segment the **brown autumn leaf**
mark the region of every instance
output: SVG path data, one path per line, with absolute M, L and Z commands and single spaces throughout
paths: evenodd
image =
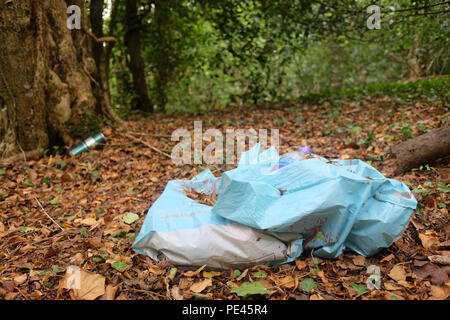
M 98 299 L 101 300 L 115 300 L 115 297 L 117 293 L 119 286 L 119 285 L 114 286 L 110 284 L 106 286 L 105 293 Z
M 437 233 L 429 230 L 422 234 L 419 234 L 419 237 L 424 248 L 430 250 L 434 249 L 435 248 L 439 245 L 439 237 Z
M 296 259 L 295 261 L 296 267 L 297 265 L 298 270 L 302 270 L 307 266 L 307 262 L 304 260 Z
M 352 259 L 353 263 L 358 266 L 364 266 L 365 264 L 365 257 L 360 255 L 357 256 L 353 258 Z
M 394 280 L 398 282 L 401 281 L 405 281 L 406 279 L 407 274 L 403 266 L 401 265 L 395 265 L 391 270 L 388 275 L 390 277 Z
M 403 287 L 396 285 L 394 282 L 388 281 L 384 282 L 383 281 L 383 285 L 385 289 L 390 291 L 401 290 L 402 288 Z
M 184 300 L 184 298 L 181 292 L 180 293 L 180 288 L 177 286 L 175 286 L 171 288 L 171 292 L 170 290 L 172 296 L 174 300 Z
M 427 207 L 431 208 L 435 207 L 436 203 L 436 202 L 435 198 L 431 195 L 428 196 L 423 199 L 423 201 L 426 206 Z
M 273 275 L 268 277 L 278 286 L 281 286 L 287 288 L 293 288 L 295 284 L 295 280 L 294 277 L 289 275 L 280 277 Z
M 212 280 L 211 278 L 207 278 L 195 283 L 192 285 L 191 285 L 190 289 L 192 292 L 199 293 L 206 289 L 208 287 L 212 285 Z
M 196 270 L 194 271 L 188 271 L 183 273 L 184 276 L 190 277 L 194 277 L 199 275 L 202 270 L 207 266 L 205 265 L 202 266 Z
M 16 299 L 19 294 L 19 292 L 10 292 L 5 295 L 5 300 L 12 300 Z
M 61 180 L 64 182 L 70 182 L 74 180 L 72 176 L 72 175 L 67 172 L 66 172 L 61 176 Z
M 430 291 L 431 299 L 436 300 L 443 300 L 447 299 L 450 294 L 450 283 L 447 284 L 439 286 L 431 286 Z
M 440 267 L 434 264 L 428 262 L 422 266 L 413 268 L 413 271 L 416 276 L 422 279 L 431 278 L 431 283 L 434 285 L 441 285 L 445 283 L 449 280 L 450 266 Z
M 94 300 L 99 297 L 105 294 L 105 277 L 98 274 L 93 273 L 77 268 L 68 268 L 64 277 L 60 280 L 59 285 L 58 291 L 62 292 L 63 289 L 70 290 L 71 295 L 72 299 L 77 300 Z
M 19 285 L 23 285 L 21 284 L 25 283 L 28 278 L 28 275 L 26 274 L 20 274 L 22 275 L 18 275 L 13 278 L 13 280 Z
M 193 283 L 193 280 L 190 278 L 181 278 L 179 282 L 179 285 L 180 289 L 185 290 L 189 288 L 190 288 Z
M 389 255 L 385 257 L 381 260 L 379 261 L 382 262 L 388 262 L 393 260 L 394 258 L 395 260 L 395 256 L 393 254 L 389 254 Z
M 327 284 L 329 282 L 327 278 L 326 278 L 323 270 L 319 270 L 321 271 L 317 272 L 317 274 L 321 279 L 324 284 Z

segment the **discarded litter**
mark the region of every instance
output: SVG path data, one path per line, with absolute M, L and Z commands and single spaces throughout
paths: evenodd
M 278 162 L 272 169 L 272 171 L 274 171 L 282 168 L 296 161 L 300 161 L 305 159 L 307 155 L 310 155 L 311 151 L 310 147 L 304 146 L 296 151 L 291 152 L 284 154 L 280 157 Z
M 93 136 L 88 138 L 80 144 L 70 150 L 70 154 L 71 156 L 75 156 L 80 154 L 92 148 L 96 145 L 101 143 L 105 143 L 106 139 L 102 133 L 98 133 Z
M 173 180 L 168 183 L 163 193 L 149 210 L 133 248 L 139 253 L 147 255 L 156 260 L 166 259 L 175 265 L 186 266 L 198 266 L 207 265 L 212 268 L 227 269 L 240 269 L 259 264 L 278 264 L 293 261 L 305 250 L 314 249 L 314 255 L 324 258 L 336 258 L 347 248 L 365 256 L 373 255 L 383 248 L 389 247 L 402 232 L 418 203 L 406 185 L 402 182 L 386 178 L 374 168 L 360 160 L 330 160 L 311 154 L 310 159 L 297 161 L 273 171 L 273 166 L 279 164 L 280 157 L 273 147 L 259 154 L 259 143 L 253 148 L 242 154 L 237 168 L 226 172 L 218 179 L 208 169 L 190 180 Z M 190 193 L 209 196 L 218 201 L 199 203 L 198 198 L 186 196 Z

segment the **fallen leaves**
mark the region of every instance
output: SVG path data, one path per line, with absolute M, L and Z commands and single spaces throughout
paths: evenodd
M 365 264 L 365 260 L 364 256 L 359 255 L 353 258 L 352 259 L 353 263 L 357 266 L 364 266 Z
M 184 276 L 190 277 L 194 277 L 199 275 L 200 273 L 207 265 L 204 265 L 202 266 L 195 271 L 190 271 L 184 272 Z
M 445 300 L 450 294 L 450 282 L 448 282 L 444 285 L 440 286 L 431 286 L 430 291 L 430 295 L 432 299 L 439 300 Z
M 68 268 L 68 269 L 65 275 L 60 281 L 58 291 L 61 295 L 64 289 L 70 290 L 71 298 L 75 300 L 94 300 L 106 293 L 105 284 L 105 277 L 101 276 L 101 275 L 85 271 L 85 270 L 77 268 Z
M 300 259 L 296 259 L 295 262 L 296 265 L 299 271 L 300 269 L 300 271 L 303 270 L 305 267 L 306 269 L 307 264 L 306 261 Z
M 72 159 L 60 154 L 19 163 L 0 169 L 0 258 L 0 299 L 25 299 L 18 290 L 31 299 L 55 299 L 62 273 L 51 273 L 57 267 L 64 271 L 71 265 L 81 266 L 94 277 L 82 285 L 89 299 L 225 299 L 234 298 L 311 299 L 448 299 L 449 267 L 446 263 L 450 246 L 450 228 L 448 224 L 448 202 L 444 195 L 416 196 L 422 207 L 423 217 L 416 212 L 402 239 L 376 257 L 365 257 L 346 252 L 337 260 L 316 260 L 305 254 L 287 265 L 225 271 L 205 270 L 206 265 L 191 271 L 130 254 L 132 239 L 139 232 L 145 213 L 162 192 L 168 180 L 190 178 L 204 169 L 197 166 L 174 166 L 170 160 L 151 153 L 146 148 L 137 148 L 118 135 L 113 128 L 102 128 L 111 143 L 100 152 L 95 150 Z M 329 110 L 297 105 L 296 110 L 252 109 L 254 122 L 249 124 L 257 129 L 271 127 L 274 117 L 286 119 L 286 124 L 279 129 L 284 142 L 280 147 L 280 153 L 291 151 L 295 146 L 309 144 L 314 148 L 315 153 L 332 157 L 354 158 L 367 159 L 371 156 L 384 154 L 393 142 L 384 137 L 399 133 L 385 126 L 384 112 L 376 113 L 374 104 L 360 107 L 371 114 L 370 124 L 364 111 L 337 118 L 343 131 L 322 137 L 319 129 L 329 120 Z M 145 136 L 145 140 L 164 150 L 170 145 L 170 123 L 175 128 L 192 121 L 194 117 L 187 115 L 172 117 L 156 114 L 154 120 L 131 121 L 126 125 Z M 395 178 L 412 184 L 413 189 L 435 179 L 446 182 L 445 177 L 449 171 L 445 164 L 436 166 L 436 172 L 409 172 Z M 368 128 L 377 136 L 369 146 L 355 149 L 354 131 L 348 135 L 344 126 L 352 125 L 362 128 L 358 135 L 365 136 Z M 225 129 L 231 125 L 221 126 L 219 119 L 238 121 L 242 119 L 242 112 L 234 109 L 207 117 L 208 125 Z M 370 265 L 381 266 L 381 289 L 364 291 L 365 281 L 370 277 L 365 268 Z M 187 190 L 195 201 L 212 206 L 216 197 Z M 48 214 L 63 226 L 64 232 L 40 213 L 33 195 L 40 199 Z M 293 134 L 291 128 L 299 128 L 296 118 L 301 115 L 310 117 L 301 135 Z M 62 288 L 59 298 L 83 298 L 84 292 Z M 439 120 L 432 120 L 429 112 L 424 109 L 418 112 L 419 117 L 430 118 L 429 128 L 438 125 Z M 399 107 L 388 120 L 399 121 L 405 114 Z M 168 136 L 168 139 L 155 139 L 148 135 L 149 131 Z M 385 161 L 373 160 L 372 164 L 382 171 L 386 165 Z M 92 179 L 95 170 L 98 179 Z M 119 287 L 122 291 L 117 298 Z
M 395 265 L 391 270 L 388 275 L 389 277 L 398 282 L 401 281 L 405 281 L 406 279 L 407 274 L 403 266 L 401 265 Z
M 440 267 L 436 265 L 429 262 L 415 261 L 413 270 L 414 274 L 418 276 L 419 278 L 424 279 L 431 278 L 431 282 L 435 285 L 441 285 L 445 283 L 449 280 L 450 266 Z
M 203 280 L 202 280 L 191 285 L 190 289 L 192 292 L 199 293 L 206 289 L 208 287 L 212 285 L 212 279 L 208 278 Z
M 437 233 L 432 231 L 426 231 L 425 233 L 421 234 L 419 234 L 419 237 L 423 246 L 425 249 L 432 250 L 436 248 L 439 244 L 439 237 Z

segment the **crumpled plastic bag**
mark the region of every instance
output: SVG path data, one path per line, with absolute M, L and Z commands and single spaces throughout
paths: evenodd
M 260 144 L 242 154 L 237 168 L 223 173 L 222 178 L 215 178 L 208 169 L 189 181 L 171 180 L 162 195 L 151 207 L 133 247 L 138 253 L 145 254 L 156 260 L 164 258 L 175 265 L 192 266 L 207 265 L 212 268 L 226 269 L 247 267 L 258 264 L 274 264 L 290 262 L 295 259 L 306 249 L 315 249 L 313 254 L 325 258 L 336 258 L 347 248 L 365 256 L 370 256 L 389 246 L 400 236 L 418 203 L 406 185 L 402 182 L 386 178 L 374 168 L 360 160 L 328 160 L 315 155 L 310 159 L 294 163 L 275 171 L 271 170 L 280 157 L 273 147 L 259 154 Z M 214 207 L 200 204 L 184 195 L 184 188 L 191 188 L 199 192 L 214 193 L 219 195 Z

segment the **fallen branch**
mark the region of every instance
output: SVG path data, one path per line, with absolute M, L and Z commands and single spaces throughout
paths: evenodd
M 39 201 L 36 197 L 34 197 L 37 202 L 38 203 L 40 207 L 49 219 L 55 224 L 63 231 L 65 230 L 49 215 L 45 210 Z
M 171 158 L 171 155 L 153 146 L 146 142 L 141 139 L 135 137 L 131 135 L 124 133 L 118 133 L 122 136 L 134 141 L 142 144 L 146 146 L 152 150 L 156 152 L 169 158 Z
M 427 133 L 399 144 L 391 148 L 389 155 L 394 160 L 395 166 L 395 170 L 394 174 L 400 174 L 416 167 L 429 163 L 434 160 L 444 157 L 450 154 L 450 127 L 443 127 L 431 131 Z

